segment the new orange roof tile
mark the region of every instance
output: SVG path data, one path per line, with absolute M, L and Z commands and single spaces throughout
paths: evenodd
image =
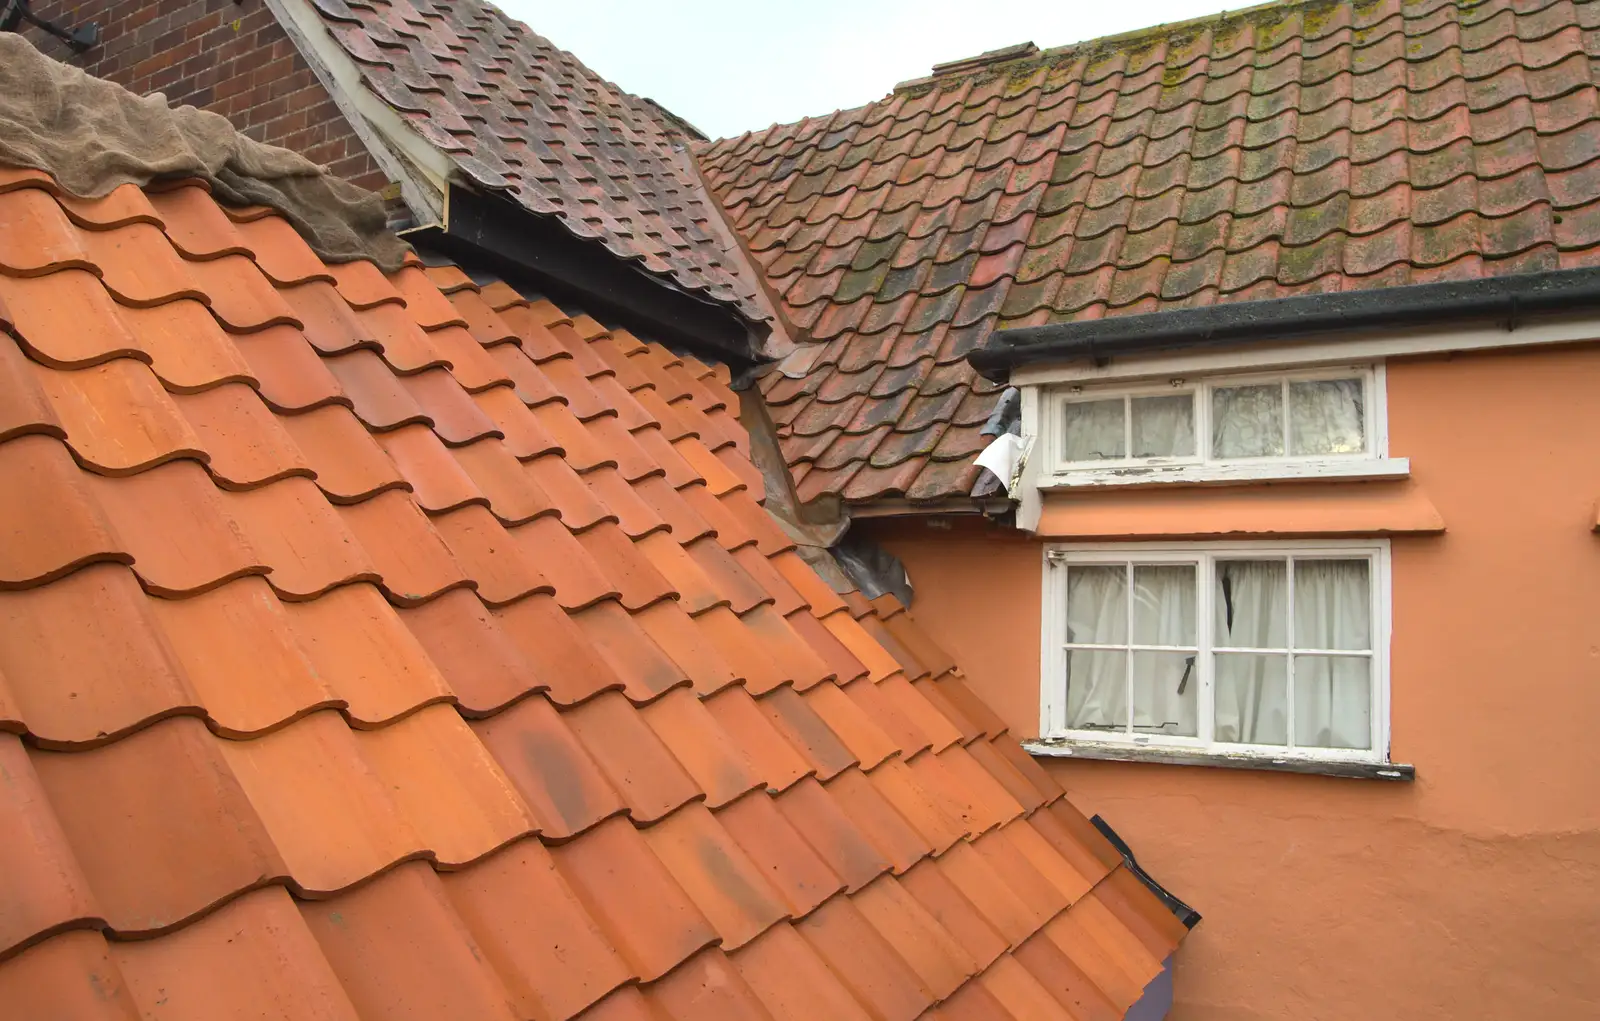
M 677 600 L 666 600 L 654 604 L 636 616 L 635 620 L 648 637 L 688 680 L 697 696 L 708 697 L 739 681 L 740 677 L 714 640 L 688 614 Z M 645 687 L 634 698 L 642 703 L 658 693 L 657 689 Z M 675 674 L 662 672 L 658 684 L 676 684 Z
M 812 771 L 810 765 L 780 734 L 763 712 L 755 698 L 742 686 L 730 686 L 706 699 L 705 704 L 722 729 L 743 753 L 771 793 L 784 790 Z
M 662 976 L 700 949 L 717 941 L 719 935 L 652 851 L 648 843 L 625 818 L 612 818 L 552 851 L 561 873 L 638 977 L 647 980 Z
M 626 804 L 634 819 L 642 823 L 659 821 L 702 794 L 700 789 L 622 693 L 607 691 L 565 713 L 563 717 Z
M 720 935 L 720 947 L 734 951 L 788 915 L 788 907 L 776 890 L 767 882 L 759 865 L 749 858 L 713 814 L 702 805 L 691 805 L 645 832 L 654 852 Z
M 911 967 L 925 988 L 938 1000 L 946 998 L 979 970 L 977 964 L 954 937 L 937 922 L 902 886 L 896 877 L 886 874 L 859 892 L 853 902 L 867 920 Z
M 400 1016 L 413 1011 L 422 1016 L 447 1017 L 455 1016 L 511 1021 L 514 1017 L 501 982 L 453 908 L 438 877 L 423 863 L 408 863 L 366 885 L 331 900 L 300 903 L 300 914 L 358 1015 L 362 1017 Z
M 405 625 L 444 678 L 464 715 L 470 718 L 490 714 L 531 693 L 548 690 L 549 685 L 477 595 L 466 589 L 455 589 L 417 607 L 398 611 Z
M 157 1012 L 188 1021 L 265 1010 L 284 1016 L 324 1017 L 330 1021 L 355 1021 L 358 1015 L 287 891 L 275 886 L 246 894 L 165 939 L 114 945 L 112 956 L 129 996 L 147 1012 Z
M 341 504 L 360 502 L 386 490 L 407 488 L 409 484 L 375 438 L 367 432 L 349 409 L 341 405 L 329 404 L 301 414 L 282 416 L 279 421 L 315 474 L 317 486 L 332 503 Z
M 789 918 L 801 918 L 847 886 L 844 880 L 831 869 L 818 852 L 808 845 L 794 826 L 778 809 L 771 798 L 757 794 L 741 798 L 717 812 L 717 819 L 761 871 L 785 905 Z
M 889 942 L 871 925 L 850 898 L 836 898 L 797 924 L 796 928 L 833 972 L 850 991 L 874 1016 L 890 1021 L 910 1021 L 933 1003 L 934 999 L 911 967 Z
M 133 1021 L 141 1015 L 111 957 L 111 949 L 98 931 L 69 930 L 21 953 L 0 970 L 0 993 L 10 1008 L 23 1012 L 24 1016 L 66 1016 L 95 1021 Z
M 41 177 L 0 178 L 0 192 L 58 203 L 54 230 L 80 247 L 87 270 L 0 224 L 10 261 L 0 266 L 0 396 L 0 768 L 15 780 L 1 799 L 0 889 L 0 998 L 43 1016 L 208 1018 L 231 1013 L 640 1019 L 890 1017 L 971 1001 L 1007 946 L 1069 1017 L 1068 993 L 1126 1006 L 1183 931 L 953 672 L 931 677 L 936 658 L 897 604 L 840 598 L 807 564 L 768 512 L 732 421 L 715 422 L 732 400 L 717 369 L 489 284 L 483 302 L 521 313 L 514 342 L 479 311 L 482 351 L 430 278 L 477 296 L 462 274 L 405 272 L 399 288 L 365 262 L 326 267 L 262 208 L 229 215 L 190 184 L 139 201 L 66 205 Z M 523 344 L 596 414 L 583 422 L 561 398 L 531 408 L 485 360 L 503 350 L 545 378 Z M 473 377 L 433 363 L 427 347 L 456 331 L 482 355 Z M 112 240 L 160 252 L 153 230 L 176 264 L 102 267 Z M 382 321 L 397 340 L 371 338 L 329 331 Z M 166 293 L 177 272 L 212 304 Z M 653 419 L 693 423 L 673 444 Z
M 0 592 L 0 675 L 6 676 L 14 710 L 37 740 L 53 745 L 89 744 L 177 710 L 198 710 L 200 699 L 174 664 L 149 600 L 128 568 L 106 563 L 79 570 L 36 593 Z M 86 636 L 76 623 L 86 618 L 103 621 L 103 627 Z
M 473 868 L 440 876 L 447 896 L 509 992 L 517 1009 L 525 1016 L 563 1018 L 574 1015 L 632 977 L 632 973 L 585 910 L 555 866 L 550 854 L 538 841 L 520 841 Z
M 355 699 L 356 689 L 337 672 L 322 673 L 329 666 L 320 649 L 308 644 L 298 607 L 282 604 L 263 578 L 249 576 L 191 598 L 182 600 L 148 599 L 147 606 L 168 649 L 171 662 L 216 732 L 229 737 L 246 737 L 266 731 L 306 713 L 344 702 L 375 719 L 387 718 L 366 699 Z M 401 659 L 385 650 L 384 660 Z
M 0 846 L 0 862 L 13 886 L 0 934 L 7 947 L 26 946 L 42 933 L 76 922 L 93 925 L 102 917 L 102 911 L 87 880 L 74 860 L 68 837 L 50 808 L 28 752 L 14 735 L 0 734 L 0 762 L 8 781 L 0 790 L 0 819 L 9 838 Z
M 180 717 L 158 723 L 105 746 L 86 751 L 28 753 L 42 789 L 72 851 L 71 859 L 84 873 L 110 926 L 123 933 L 154 932 L 175 924 L 263 880 L 288 876 L 288 866 L 221 751 L 226 743 L 210 735 L 201 721 Z
M 763 785 L 752 764 L 738 745 L 733 743 L 696 692 L 686 688 L 675 688 L 645 707 L 641 716 L 703 791 L 707 806 L 718 808 Z

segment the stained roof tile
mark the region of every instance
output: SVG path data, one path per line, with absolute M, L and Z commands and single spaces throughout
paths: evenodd
M 974 435 L 999 393 L 976 379 L 963 356 L 993 328 L 1281 296 L 1296 287 L 1376 287 L 1431 280 L 1442 271 L 1470 278 L 1593 263 L 1589 209 L 1600 197 L 1593 167 L 1600 124 L 1583 5 L 1493 2 L 1468 10 L 1382 0 L 1353 18 L 1339 7 L 1322 26 L 1305 5 L 1286 2 L 1247 12 L 938 73 L 868 105 L 826 117 L 826 133 L 787 126 L 694 147 L 707 181 L 760 261 L 802 341 L 761 384 L 776 420 L 808 438 L 843 429 L 850 441 L 783 443 L 803 499 L 935 501 L 967 495 L 975 478 L 970 461 L 986 441 Z M 944 442 L 928 428 L 952 422 L 959 404 L 973 433 Z M 908 392 L 919 398 L 912 414 L 884 407 Z
M 751 322 L 772 318 L 756 277 L 735 246 L 709 225 L 716 215 L 681 150 L 684 141 L 700 136 L 691 127 L 650 101 L 630 95 L 598 77 L 576 59 L 488 4 L 444 6 L 425 3 L 426 14 L 407 21 L 397 20 L 392 7 L 314 5 L 332 36 L 362 72 L 361 87 L 402 113 L 408 124 L 456 165 L 465 178 L 481 189 L 505 193 L 534 213 L 551 215 L 576 236 L 602 244 L 612 258 L 636 263 L 674 288 L 730 306 Z M 418 292 L 424 325 L 438 324 L 449 308 L 431 284 Z M 359 305 L 372 295 L 336 272 L 348 297 Z M 409 297 L 418 286 L 403 278 L 399 289 Z M 487 318 L 475 313 L 464 320 L 482 327 Z

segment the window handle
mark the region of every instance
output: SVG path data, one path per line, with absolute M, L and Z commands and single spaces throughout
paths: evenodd
M 1177 695 L 1182 696 L 1185 691 L 1194 666 L 1196 657 L 1195 656 L 1186 657 L 1185 664 L 1185 668 L 1177 687 Z

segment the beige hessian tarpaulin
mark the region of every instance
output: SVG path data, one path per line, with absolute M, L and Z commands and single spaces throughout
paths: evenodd
M 142 97 L 40 54 L 23 36 L 0 31 L 0 164 L 45 171 L 73 196 L 100 197 L 127 182 L 141 187 L 158 179 L 200 178 L 208 182 L 217 199 L 231 205 L 267 205 L 283 213 L 324 261 L 343 262 L 368 257 L 387 271 L 398 268 L 408 248 L 386 228 L 383 204 L 377 195 L 334 177 L 295 152 L 259 143 L 238 133 L 224 117 L 188 106 L 169 107 L 161 94 Z

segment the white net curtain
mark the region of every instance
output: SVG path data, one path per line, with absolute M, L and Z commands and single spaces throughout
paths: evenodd
M 1365 559 L 1281 558 L 1218 559 L 1208 564 L 1071 564 L 1067 584 L 1067 726 L 1081 730 L 1200 736 L 1198 660 L 1209 648 L 1214 708 L 1211 737 L 1215 742 L 1283 746 L 1301 747 L 1363 749 L 1371 748 L 1372 629 L 1370 563 Z M 1208 566 L 1213 610 L 1206 643 L 1197 636 L 1197 583 Z
M 1260 383 L 1209 387 L 1209 459 L 1226 460 L 1289 456 L 1306 457 L 1359 453 L 1366 449 L 1365 387 L 1361 378 L 1289 381 L 1281 379 Z M 1195 392 L 1177 394 L 1070 400 L 1064 405 L 1063 462 L 1084 463 L 1108 460 L 1193 457 L 1198 451 Z

